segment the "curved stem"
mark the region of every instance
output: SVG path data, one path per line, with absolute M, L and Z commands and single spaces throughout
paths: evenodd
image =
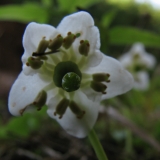
M 88 137 L 90 141 L 91 145 L 92 143 L 92 147 L 93 147 L 98 159 L 101 160 L 108 160 L 108 159 L 100 142 L 94 130 L 92 129 L 89 134 Z

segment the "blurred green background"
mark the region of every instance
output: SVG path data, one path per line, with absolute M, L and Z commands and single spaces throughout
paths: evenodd
M 157 63 L 154 69 L 149 73 L 150 79 L 150 84 L 148 89 L 144 91 L 139 91 L 134 89 L 123 95 L 107 100 L 103 102 L 104 107 L 100 112 L 98 120 L 95 126 L 96 131 L 107 155 L 110 160 L 160 160 L 160 70 L 160 10 L 155 10 L 150 6 L 146 4 L 138 4 L 131 0 L 33 0 L 1 0 L 0 3 L 0 159 L 3 160 L 82 160 L 95 160 L 97 159 L 93 150 L 89 143 L 87 138 L 83 139 L 78 139 L 66 134 L 64 130 L 53 120 L 46 115 L 46 107 L 42 110 L 38 112 L 25 114 L 21 117 L 12 117 L 8 111 L 7 104 L 8 94 L 11 86 L 21 70 L 21 57 L 23 53 L 22 38 L 26 25 L 30 22 L 34 21 L 40 23 L 45 23 L 50 24 L 56 27 L 63 17 L 74 12 L 83 10 L 89 12 L 95 20 L 95 25 L 99 27 L 101 38 L 101 51 L 110 56 L 117 58 L 129 50 L 133 43 L 140 42 L 144 44 L 147 52 L 151 53 L 157 58 Z

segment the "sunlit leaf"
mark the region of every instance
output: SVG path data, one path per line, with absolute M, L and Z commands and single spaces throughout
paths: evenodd
M 47 9 L 43 8 L 43 7 L 36 3 L 26 3 L 28 4 L 18 5 L 11 5 L 1 6 L 0 9 L 0 20 L 9 20 L 23 22 L 27 22 L 34 21 L 38 22 L 43 23 L 48 21 L 48 13 Z
M 154 33 L 147 31 L 134 28 L 130 27 L 124 27 L 120 26 L 118 27 L 112 28 L 112 29 L 108 31 L 110 44 L 119 45 L 130 45 L 136 42 L 140 42 L 144 44 L 146 46 L 160 48 L 160 35 L 158 35 Z

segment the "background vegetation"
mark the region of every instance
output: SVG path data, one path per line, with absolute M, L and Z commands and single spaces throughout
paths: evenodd
M 153 54 L 157 60 L 156 66 L 150 74 L 150 86 L 148 90 L 144 91 L 132 90 L 126 94 L 107 100 L 101 103 L 106 107 L 101 109 L 98 120 L 95 126 L 95 129 L 104 148 L 110 160 L 160 160 L 160 68 L 159 64 L 160 58 L 160 11 L 156 10 L 147 5 L 137 5 L 133 0 L 124 0 L 120 1 L 116 0 L 51 0 L 1 0 L 0 5 L 0 159 L 5 160 L 75 160 L 96 160 L 96 157 L 89 143 L 87 138 L 83 139 L 78 139 L 66 134 L 56 122 L 47 116 L 46 111 L 46 107 L 41 111 L 29 114 L 25 114 L 21 117 L 14 117 L 9 114 L 7 107 L 7 101 L 9 90 L 12 84 L 21 70 L 21 63 L 20 58 L 23 54 L 22 37 L 26 26 L 29 22 L 34 21 L 41 23 L 45 23 L 57 26 L 61 19 L 65 16 L 71 13 L 82 10 L 88 11 L 94 18 L 96 26 L 98 26 L 101 34 L 101 51 L 106 54 L 116 58 L 120 57 L 124 52 L 128 51 L 133 43 L 138 42 L 142 42 L 145 46 L 147 51 Z

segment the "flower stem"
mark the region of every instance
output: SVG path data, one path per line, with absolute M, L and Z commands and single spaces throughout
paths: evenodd
M 89 134 L 88 137 L 92 146 L 94 149 L 98 159 L 101 160 L 108 160 L 108 159 L 100 142 L 94 130 L 92 129 Z

